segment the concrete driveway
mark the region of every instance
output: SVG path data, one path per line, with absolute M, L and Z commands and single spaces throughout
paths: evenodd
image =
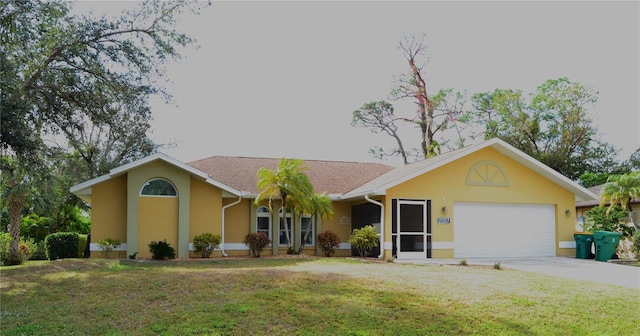
M 572 279 L 584 280 L 607 284 L 620 286 L 640 290 L 640 267 L 629 266 L 597 261 L 590 259 L 580 259 L 569 257 L 542 257 L 538 258 L 503 258 L 481 259 L 466 259 L 469 265 L 482 265 L 493 266 L 498 261 L 502 268 L 506 268 L 528 272 L 532 272 L 555 276 Z M 423 264 L 425 265 L 432 264 L 459 264 L 461 259 L 434 259 L 412 260 L 396 260 L 393 262 L 400 263 Z

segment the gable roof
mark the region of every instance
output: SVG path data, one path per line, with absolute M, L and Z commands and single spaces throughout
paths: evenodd
M 372 163 L 334 161 L 304 160 L 303 166 L 309 167 L 305 172 L 311 181 L 316 192 L 324 192 L 336 199 L 341 195 L 393 169 L 393 167 L 382 164 Z M 257 173 L 260 168 L 264 167 L 275 170 L 280 159 L 269 158 L 236 157 L 222 156 L 216 156 L 188 163 L 191 167 L 207 173 L 211 178 L 235 189 L 247 192 L 255 197 L 259 192 L 257 188 Z
M 112 169 L 106 174 L 85 182 L 76 185 L 70 188 L 70 192 L 84 199 L 88 198 L 91 195 L 93 186 L 119 176 L 124 174 L 131 170 L 152 162 L 161 161 L 173 166 L 179 169 L 183 170 L 207 183 L 217 187 L 221 189 L 225 192 L 234 196 L 240 196 L 241 192 L 220 182 L 210 178 L 208 174 L 186 164 L 161 153 L 156 153 L 141 159 L 123 165 Z
M 496 137 L 478 144 L 472 145 L 420 161 L 397 168 L 343 195 L 343 199 L 352 199 L 362 197 L 365 195 L 385 195 L 387 189 L 393 187 L 473 153 L 488 147 L 492 148 L 566 189 L 574 193 L 577 201 L 584 201 L 598 199 L 595 194 L 535 159 Z

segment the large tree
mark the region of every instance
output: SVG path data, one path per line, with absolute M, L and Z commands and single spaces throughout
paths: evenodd
M 95 177 L 113 167 L 155 151 L 155 146 L 148 136 L 150 117 L 149 98 L 155 94 L 170 100 L 169 95 L 161 84 L 166 62 L 180 58 L 179 49 L 193 43 L 189 37 L 175 30 L 176 21 L 184 10 L 196 10 L 197 3 L 185 1 L 146 1 L 138 3 L 136 8 L 125 12 L 118 18 L 72 15 L 72 3 L 64 1 L 35 1 L 10 0 L 0 3 L 0 78 L 1 105 L 0 124 L 0 148 L 3 156 L 11 156 L 17 167 L 9 169 L 9 165 L 2 165 L 3 184 L 13 191 L 26 182 L 44 179 L 51 176 L 51 146 L 60 141 L 70 159 L 82 164 L 79 179 Z M 24 209 L 27 197 L 12 197 L 9 207 Z
M 396 114 L 392 105 L 386 101 L 379 101 L 366 103 L 359 109 L 353 112 L 352 126 L 369 128 L 374 133 L 384 132 L 394 138 L 398 147 L 388 152 L 378 146 L 370 151 L 378 157 L 401 155 L 405 164 L 409 162 L 409 157 L 414 156 L 418 159 L 428 158 L 439 154 L 443 145 L 448 142 L 444 134 L 446 130 L 455 129 L 459 135 L 456 141 L 456 147 L 464 146 L 464 138 L 460 137 L 461 131 L 458 118 L 463 115 L 463 107 L 466 101 L 464 95 L 460 92 L 455 92 L 451 89 L 440 89 L 434 94 L 429 94 L 424 67 L 428 62 L 427 46 L 425 42 L 425 34 L 418 38 L 414 35 L 407 35 L 400 41 L 399 47 L 409 68 L 409 72 L 396 78 L 393 85 L 388 100 L 396 102 L 410 99 L 415 105 L 416 111 Z M 418 148 L 410 148 L 402 144 L 398 128 L 403 124 L 415 125 L 420 131 L 420 139 Z
M 590 87 L 570 81 L 566 78 L 546 80 L 535 92 L 527 97 L 520 90 L 500 89 L 489 92 L 475 94 L 472 99 L 473 109 L 470 116 L 483 129 L 482 133 L 485 139 L 498 137 L 568 177 L 575 180 L 583 173 L 588 172 L 597 173 L 609 171 L 618 164 L 615 158 L 616 148 L 598 139 L 597 130 L 587 112 L 597 102 L 597 93 Z
M 1 147 L 19 155 L 32 155 L 43 147 L 43 134 L 61 134 L 67 137 L 71 146 L 77 146 L 88 123 L 99 128 L 119 126 L 113 122 L 124 117 L 143 126 L 149 122 L 148 98 L 152 95 L 170 97 L 160 83 L 166 61 L 179 58 L 178 48 L 194 42 L 187 36 L 174 30 L 176 19 L 190 3 L 183 1 L 144 1 L 134 10 L 124 12 L 120 18 L 81 16 L 71 14 L 71 3 L 60 1 L 32 1 L 10 0 L 2 3 L 0 15 L 2 46 L 0 53 L 2 72 L 1 82 L 2 100 Z M 126 130 L 144 137 L 147 128 Z M 94 139 L 85 139 L 84 145 L 90 145 Z

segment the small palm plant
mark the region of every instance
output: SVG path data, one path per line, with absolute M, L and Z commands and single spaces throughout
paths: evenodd
M 626 173 L 621 175 L 613 175 L 608 178 L 599 196 L 600 200 L 600 206 L 610 203 L 606 213 L 608 215 L 615 206 L 619 204 L 624 209 L 629 211 L 629 217 L 632 225 L 639 229 L 638 223 L 634 223 L 633 216 L 633 211 L 630 204 L 632 199 L 636 198 L 640 199 L 640 171 L 630 173 Z

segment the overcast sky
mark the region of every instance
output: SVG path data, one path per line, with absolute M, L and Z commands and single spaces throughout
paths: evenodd
M 212 5 L 203 9 L 198 17 L 191 17 L 176 28 L 196 38 L 201 48 L 183 53 L 185 58 L 169 66 L 168 77 L 175 83 L 168 87 L 176 99 L 173 105 L 154 103 L 154 140 L 161 143 L 173 142 L 177 145 L 164 153 L 184 162 L 217 155 L 275 157 L 376 162 L 367 152 L 374 145 L 392 146 L 391 137 L 351 126 L 352 112 L 367 102 L 387 98 L 394 77 L 409 69 L 397 44 L 407 34 L 426 34 L 430 63 L 425 67 L 430 94 L 444 87 L 476 93 L 502 88 L 517 89 L 529 93 L 546 80 L 566 77 L 599 91 L 599 101 L 591 111 L 604 140 L 623 150 L 620 159 L 626 159 L 640 144 L 640 4 L 636 1 L 619 2 L 475 1 L 412 1 L 408 2 L 328 1 L 241 2 L 214 1 Z M 404 133 L 405 146 L 417 147 L 419 132 Z M 113 9 L 117 2 L 91 2 L 94 11 Z M 398 159 L 384 162 L 396 166 Z

